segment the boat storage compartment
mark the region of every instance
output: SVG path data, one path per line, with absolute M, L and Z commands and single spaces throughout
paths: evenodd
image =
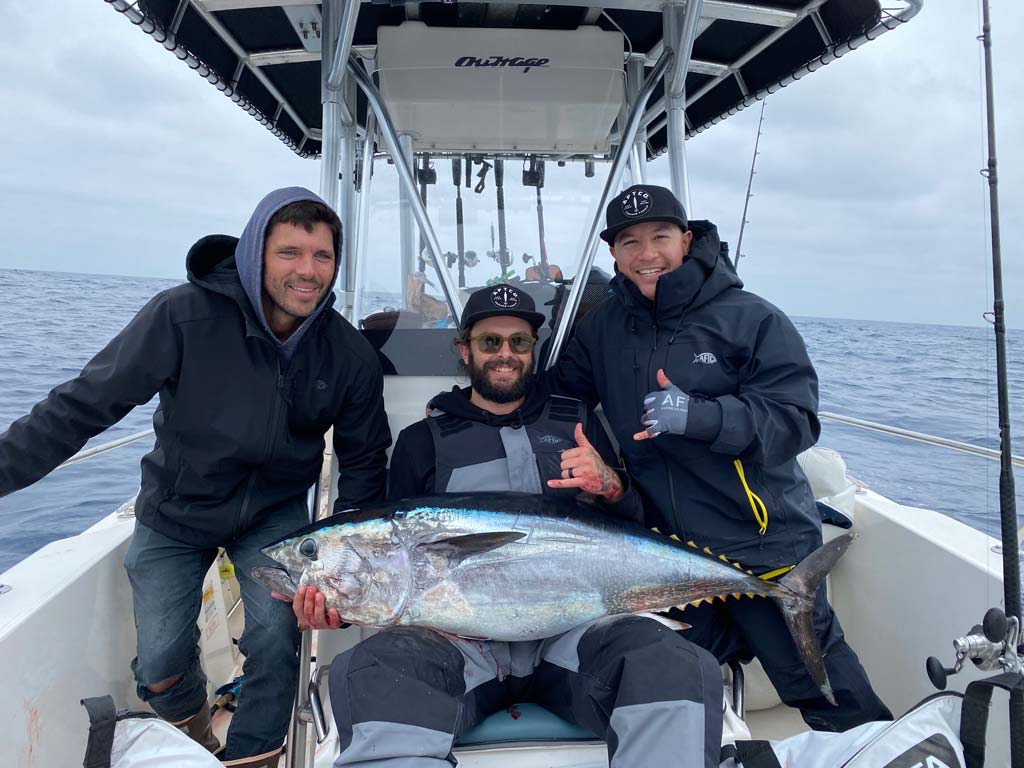
M 413 133 L 415 150 L 575 152 L 604 154 L 610 150 L 609 135 L 623 99 L 623 39 L 621 33 L 605 31 L 591 25 L 574 30 L 510 29 L 486 28 L 468 29 L 429 27 L 422 22 L 408 21 L 399 26 L 378 28 L 377 65 L 381 92 L 399 133 Z

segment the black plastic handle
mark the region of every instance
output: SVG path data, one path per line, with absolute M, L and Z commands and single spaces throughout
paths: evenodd
M 926 671 L 929 679 L 934 686 L 939 690 L 946 690 L 948 676 L 956 673 L 955 668 L 945 668 L 942 664 L 940 660 L 933 656 L 926 659 Z
M 985 636 L 990 642 L 997 643 L 1002 643 L 1006 641 L 1008 626 L 1007 618 L 1004 612 L 998 607 L 993 607 L 988 610 L 983 619 L 982 629 Z

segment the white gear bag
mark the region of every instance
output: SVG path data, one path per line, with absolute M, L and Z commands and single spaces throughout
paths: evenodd
M 155 766 L 173 766 L 177 768 L 222 768 L 222 763 L 203 747 L 191 739 L 178 728 L 150 713 L 130 712 L 117 713 L 113 700 L 109 695 L 81 700 L 90 716 L 89 737 L 83 767 L 88 768 L 151 768 Z
M 739 741 L 723 748 L 721 768 L 779 768 L 791 766 L 802 768 L 982 768 L 985 758 L 985 737 L 989 705 L 993 688 L 1008 690 L 1024 687 L 1024 678 L 1015 674 L 1003 674 L 971 683 L 964 694 L 945 692 L 927 698 L 895 721 L 866 723 L 842 733 L 806 732 L 787 739 L 775 741 Z

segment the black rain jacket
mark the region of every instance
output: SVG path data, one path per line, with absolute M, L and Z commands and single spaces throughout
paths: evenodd
M 350 324 L 330 308 L 335 296 L 330 293 L 288 362 L 264 328 L 240 283 L 235 262 L 236 237 L 216 235 L 201 239 L 187 254 L 188 282 L 158 294 L 74 379 L 59 386 L 0 437 L 0 497 L 39 480 L 95 436 L 159 393 L 159 406 L 154 415 L 155 447 L 141 460 L 142 478 L 134 513 L 140 522 L 176 540 L 201 547 L 228 544 L 283 503 L 304 495 L 317 479 L 322 463 L 325 430 L 334 425 L 334 448 L 340 467 L 338 510 L 382 498 L 385 489 L 387 449 L 391 440 L 382 398 L 383 377 L 375 351 Z
M 553 390 L 602 405 L 635 485 L 644 500 L 648 524 L 755 568 L 769 569 L 796 563 L 821 542 L 820 521 L 808 482 L 796 460 L 797 454 L 816 443 L 819 434 L 817 377 L 799 333 L 781 310 L 746 290 L 726 258 L 720 256 L 721 246 L 716 228 L 708 221 L 691 221 L 695 240 L 681 267 L 659 278 L 655 302 L 646 299 L 632 282 L 617 274 L 611 282 L 611 296 L 583 318 L 552 373 Z M 643 399 L 658 387 L 656 373 L 659 368 L 690 397 L 686 437 L 665 433 L 651 440 L 635 441 L 632 436 L 642 429 Z
M 388 498 L 394 500 L 445 492 L 436 486 L 436 457 L 434 440 L 426 418 L 403 429 L 396 440 L 390 464 Z M 505 426 L 517 427 L 536 423 L 543 415 L 549 395 L 537 378 L 528 390 L 524 403 L 513 412 L 503 415 L 493 414 L 470 402 L 471 388 L 459 388 L 439 393 L 428 403 L 428 409 L 440 409 L 451 417 L 484 424 L 497 430 Z M 625 492 L 619 501 L 612 503 L 597 498 L 595 502 L 603 511 L 638 524 L 643 524 L 643 510 L 640 497 L 632 487 L 628 476 L 620 467 L 620 460 L 602 424 L 588 406 L 580 405 L 585 411 L 583 422 L 584 434 L 600 455 L 603 461 L 619 475 Z M 565 446 L 560 446 L 553 456 L 538 468 L 542 483 L 560 476 L 560 455 Z M 567 490 L 544 489 L 552 495 L 574 495 Z M 473 451 L 473 446 L 467 446 L 466 451 Z

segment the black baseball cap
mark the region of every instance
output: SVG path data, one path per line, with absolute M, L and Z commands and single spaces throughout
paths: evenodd
M 507 283 L 501 283 L 474 291 L 470 296 L 463 310 L 461 325 L 462 330 L 470 329 L 477 321 L 490 317 L 501 316 L 512 316 L 527 320 L 535 331 L 545 322 L 545 316 L 535 311 L 535 302 L 528 293 Z
M 638 223 L 652 221 L 668 221 L 680 226 L 684 232 L 689 229 L 685 210 L 672 191 L 664 187 L 653 185 L 633 185 L 610 201 L 606 209 L 606 228 L 599 235 L 608 245 L 613 245 L 616 235 L 624 229 Z

